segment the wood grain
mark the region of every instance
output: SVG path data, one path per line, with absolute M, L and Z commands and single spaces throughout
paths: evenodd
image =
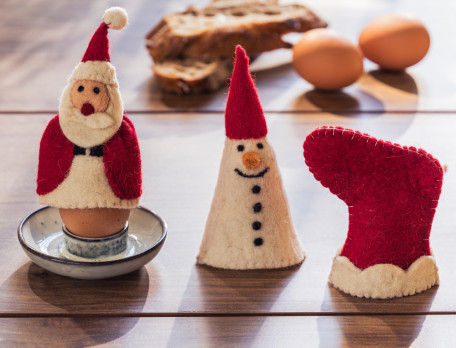
M 455 12 L 456 2 L 449 0 L 430 1 L 402 0 L 393 2 L 386 0 L 371 2 L 356 0 L 349 3 L 330 0 L 308 0 L 302 1 L 330 23 L 330 27 L 354 42 L 365 25 L 372 19 L 381 14 L 391 12 L 404 12 L 417 16 L 428 26 L 432 39 L 431 50 L 422 62 L 401 74 L 394 74 L 378 71 L 375 65 L 366 61 L 365 66 L 366 73 L 356 84 L 339 93 L 323 93 L 315 91 L 294 72 L 290 64 L 282 64 L 287 58 L 277 59 L 275 55 L 263 57 L 263 64 L 256 63 L 256 83 L 265 111 L 321 111 L 370 112 L 381 113 L 385 111 L 453 111 L 456 105 L 456 94 L 450 72 L 454 70 L 456 50 L 451 32 L 453 25 L 451 16 L 440 15 Z M 58 110 L 58 99 L 65 84 L 74 67 L 80 60 L 95 29 L 99 25 L 104 9 L 113 5 L 107 0 L 94 2 L 86 0 L 70 4 L 63 4 L 50 0 L 41 0 L 25 6 L 18 6 L 15 0 L 0 2 L 0 50 L 2 58 L 0 62 L 0 112 Z M 197 96 L 178 96 L 160 92 L 150 67 L 152 63 L 144 46 L 144 36 L 165 14 L 183 10 L 189 5 L 202 6 L 209 2 L 204 0 L 155 2 L 138 0 L 132 1 L 120 0 L 115 5 L 126 7 L 131 23 L 121 32 L 112 31 L 109 35 L 111 46 L 111 59 L 117 70 L 125 106 L 128 112 L 146 111 L 207 110 L 224 112 L 227 87 L 215 93 Z M 277 61 L 275 69 L 266 69 L 272 61 Z
M 144 46 L 144 36 L 164 14 L 183 10 L 189 5 L 203 6 L 207 0 L 171 0 L 163 2 L 140 0 L 58 2 L 46 0 L 25 3 L 6 0 L 0 2 L 0 251 L 0 345 L 11 347 L 87 346 L 228 347 L 450 347 L 455 340 L 456 312 L 454 250 L 456 243 L 454 209 L 456 205 L 455 138 L 456 89 L 451 72 L 455 71 L 452 14 L 456 9 L 456 2 L 449 0 L 350 1 L 310 0 L 304 2 L 330 23 L 330 27 L 355 42 L 361 30 L 372 19 L 387 12 L 407 12 L 420 18 L 429 29 L 432 40 L 431 51 L 422 62 L 400 74 L 378 71 L 374 64 L 365 61 L 365 75 L 355 84 L 338 93 L 319 93 L 295 74 L 284 51 L 260 56 L 252 66 L 269 127 L 268 138 L 276 152 L 295 227 L 307 253 L 307 258 L 301 266 L 290 269 L 271 271 L 225 271 L 195 265 L 195 261 L 216 182 L 225 137 L 223 116 L 227 87 L 213 94 L 194 96 L 177 96 L 160 92 L 150 68 L 152 63 Z M 100 281 L 82 281 L 54 275 L 33 264 L 22 251 L 16 236 L 17 225 L 26 215 L 39 207 L 35 193 L 35 181 L 40 137 L 47 123 L 58 110 L 58 99 L 69 75 L 80 59 L 105 9 L 113 5 L 126 7 L 131 22 L 123 31 L 110 33 L 111 59 L 117 70 L 125 106 L 136 126 L 142 153 L 144 181 L 143 205 L 158 213 L 168 224 L 168 237 L 160 254 L 148 265 L 128 275 Z M 418 295 L 390 300 L 366 300 L 345 295 L 327 284 L 332 258 L 346 236 L 348 218 L 346 206 L 313 178 L 303 161 L 302 144 L 307 134 L 321 125 L 338 125 L 363 131 L 382 139 L 423 148 L 447 166 L 442 193 L 431 233 L 431 244 L 439 267 L 440 285 Z
M 452 329 L 456 324 L 456 316 L 383 315 L 385 316 L 289 317 L 213 317 L 145 318 L 129 317 L 117 318 L 113 317 L 37 318 L 16 318 L 0 319 L 0 338 L 2 346 L 15 347 L 46 347 L 53 346 L 58 342 L 59 346 L 72 347 L 90 346 L 105 347 L 184 347 L 254 347 L 271 348 L 292 346 L 319 347 L 382 347 L 387 348 L 398 347 L 448 347 L 453 345 L 456 335 Z
M 117 314 L 210 313 L 215 314 L 236 313 L 255 314 L 278 313 L 419 313 L 456 311 L 456 300 L 453 294 L 456 281 L 453 253 L 456 237 L 454 233 L 456 222 L 451 218 L 456 204 L 454 195 L 456 184 L 453 129 L 456 125 L 456 119 L 451 115 L 440 114 L 420 115 L 387 114 L 374 117 L 367 115 L 352 117 L 330 114 L 268 114 L 269 139 L 276 152 L 296 229 L 307 253 L 306 261 L 299 267 L 287 270 L 238 272 L 218 270 L 194 265 L 214 189 L 224 141 L 223 115 L 212 114 L 131 115 L 137 129 L 143 158 L 144 184 L 143 205 L 155 211 L 167 221 L 169 229 L 167 241 L 157 258 L 138 272 L 122 277 L 100 281 L 81 281 L 53 275 L 32 264 L 21 250 L 15 232 L 20 220 L 27 214 L 38 207 L 35 194 L 35 179 L 39 138 L 51 115 L 5 115 L 0 118 L 0 143 L 3 159 L 0 163 L 0 229 L 2 233 L 0 244 L 5 262 L 0 264 L 0 314 L 38 313 L 59 314 Z M 440 271 L 441 285 L 419 295 L 386 301 L 352 298 L 326 284 L 332 258 L 346 236 L 348 216 L 345 205 L 317 182 L 308 171 L 302 156 L 302 143 L 308 133 L 322 124 L 338 125 L 361 130 L 381 138 L 407 145 L 422 146 L 450 168 L 445 175 L 443 191 L 431 235 L 431 241 Z

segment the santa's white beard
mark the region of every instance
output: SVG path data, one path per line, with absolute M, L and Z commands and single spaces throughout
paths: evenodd
M 79 109 L 72 104 L 70 94 L 72 84 L 69 84 L 63 92 L 60 104 L 59 113 L 59 122 L 65 136 L 73 143 L 81 147 L 87 148 L 105 143 L 115 135 L 120 126 L 123 115 L 123 106 L 117 88 L 107 85 L 110 101 L 108 107 L 105 112 L 94 113 L 88 116 L 84 116 Z

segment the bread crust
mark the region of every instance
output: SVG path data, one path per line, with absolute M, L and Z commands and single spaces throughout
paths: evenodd
M 291 32 L 303 32 L 315 28 L 326 27 L 327 23 L 306 7 L 301 5 L 278 5 L 277 0 L 214 0 L 205 8 L 200 10 L 190 7 L 184 12 L 165 16 L 146 36 L 146 46 L 154 62 L 152 68 L 162 89 L 166 91 L 181 94 L 204 93 L 216 90 L 226 82 L 232 70 L 232 58 L 236 45 L 242 45 L 251 57 L 267 51 L 282 48 L 291 48 L 291 44 L 283 40 L 282 36 Z
M 182 56 L 204 59 L 214 58 L 231 57 L 237 44 L 242 45 L 250 55 L 281 48 L 291 48 L 290 44 L 280 39 L 284 35 L 291 32 L 303 32 L 315 28 L 326 27 L 327 23 L 322 20 L 305 6 L 299 5 L 256 4 L 242 7 L 215 9 L 210 6 L 200 11 L 190 8 L 182 13 L 165 16 L 161 22 L 146 35 L 146 46 L 154 60 L 159 62 L 168 59 L 172 59 Z
M 154 64 L 152 67 L 155 75 L 162 89 L 166 91 L 181 95 L 186 94 L 191 94 L 208 93 L 217 90 L 226 81 L 232 70 L 232 63 L 231 59 L 218 59 L 208 62 L 202 62 L 196 59 L 190 59 L 183 60 L 173 60 Z M 174 71 L 170 72 L 164 65 L 175 66 Z M 194 67 L 205 63 L 206 67 L 198 69 Z M 189 71 L 193 71 L 193 74 L 189 74 Z

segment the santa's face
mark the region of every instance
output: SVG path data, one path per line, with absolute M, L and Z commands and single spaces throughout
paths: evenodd
M 232 148 L 231 151 L 234 170 L 235 175 L 236 175 L 247 180 L 250 179 L 261 178 L 267 175 L 267 174 L 270 169 L 269 164 L 273 155 L 266 138 L 262 138 L 258 139 L 238 140 L 230 140 L 227 145 Z
M 122 103 L 117 86 L 113 86 L 97 81 L 85 79 L 72 80 L 64 91 L 61 99 L 59 113 L 59 122 L 66 137 L 75 144 L 82 147 L 90 147 L 102 144 L 109 140 L 119 129 L 122 120 L 123 112 Z
M 107 111 L 106 110 L 109 104 L 109 98 L 108 91 L 106 85 L 98 81 L 88 80 L 77 80 L 74 84 L 71 93 L 71 101 L 76 108 L 85 116 L 89 116 L 95 113 Z

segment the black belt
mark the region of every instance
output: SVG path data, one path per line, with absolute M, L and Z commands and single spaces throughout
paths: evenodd
M 87 153 L 91 156 L 98 157 L 102 157 L 103 155 L 103 145 L 99 145 L 89 148 L 88 147 L 89 153 Z M 76 155 L 86 155 L 86 148 L 80 147 L 76 145 L 74 145 L 74 149 L 73 154 Z

